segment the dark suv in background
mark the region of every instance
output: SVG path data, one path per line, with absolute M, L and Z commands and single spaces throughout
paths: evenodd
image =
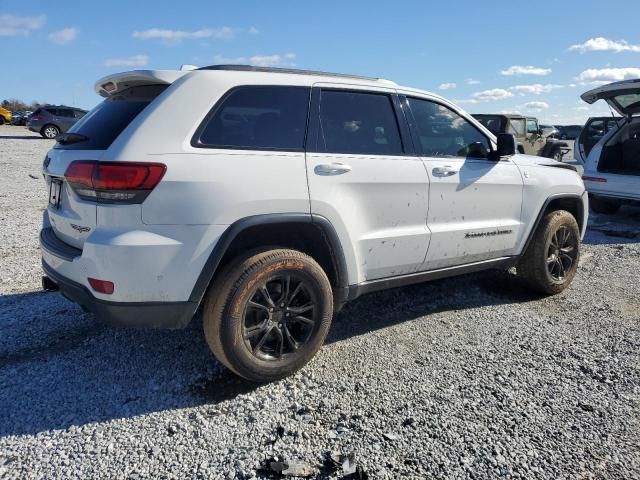
M 60 106 L 45 106 L 37 109 L 31 116 L 26 126 L 30 130 L 39 133 L 45 138 L 52 139 L 56 138 L 59 134 L 65 132 L 88 112 L 74 107 Z

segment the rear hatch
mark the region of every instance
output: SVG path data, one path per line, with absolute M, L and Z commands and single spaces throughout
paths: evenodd
M 136 117 L 170 84 L 186 72 L 172 71 L 135 71 L 106 77 L 97 82 L 95 91 L 107 98 L 84 116 L 66 133 L 58 136 L 56 146 L 46 154 L 43 171 L 49 194 L 48 215 L 52 228 L 58 238 L 68 244 L 80 249 L 97 224 L 97 207 L 99 202 L 112 203 L 123 202 L 140 203 L 145 196 L 123 193 L 123 176 L 117 178 L 111 193 L 106 194 L 104 188 L 96 186 L 96 165 L 106 165 L 108 148 Z M 146 187 L 145 178 L 137 187 Z M 139 171 L 128 169 L 138 176 Z M 158 173 L 149 171 L 149 176 Z
M 629 117 L 640 114 L 640 79 L 635 79 L 616 82 L 593 89 L 581 95 L 582 100 L 589 104 L 592 104 L 599 100 L 604 100 L 616 111 L 622 116 Z

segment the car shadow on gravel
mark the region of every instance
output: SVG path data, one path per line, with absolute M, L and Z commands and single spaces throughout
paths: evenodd
M 38 135 L 24 136 L 23 136 L 22 136 L 0 135 L 0 140 L 48 140 L 43 137 Z
M 587 233 L 584 239 L 584 243 L 592 245 L 609 244 L 623 244 L 640 243 L 640 208 L 633 206 L 622 206 L 618 213 L 607 215 L 590 213 L 590 215 Z
M 338 316 L 326 342 L 332 343 L 428 315 L 446 311 L 456 311 L 487 306 L 528 302 L 538 300 L 543 297 L 527 291 L 513 275 L 504 271 L 491 270 L 483 272 L 465 275 L 369 294 L 347 304 Z
M 197 317 L 187 329 L 175 331 L 123 329 L 103 325 L 57 294 L 34 292 L 0 297 L 0 436 L 31 434 L 46 431 L 134 417 L 150 413 L 218 403 L 255 390 L 259 386 L 237 378 L 214 360 L 203 338 L 201 320 Z M 489 271 L 366 295 L 347 305 L 337 317 L 326 343 L 336 342 L 437 312 L 539 299 L 516 286 L 508 273 Z
M 57 293 L 35 292 L 0 296 L 0 436 L 21 435 L 130 418 L 156 412 L 174 410 L 231 399 L 256 387 L 226 372 L 211 354 L 203 338 L 201 320 L 195 319 L 187 329 L 177 331 L 122 329 L 102 324 Z

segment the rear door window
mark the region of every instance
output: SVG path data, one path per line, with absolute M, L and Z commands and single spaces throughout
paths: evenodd
M 132 87 L 114 95 L 105 100 L 85 115 L 70 129 L 68 133 L 76 133 L 86 138 L 82 140 L 75 139 L 72 143 L 61 144 L 57 143 L 54 149 L 106 150 L 124 130 L 160 93 L 166 89 L 168 85 L 147 85 L 149 86 Z
M 371 155 L 403 155 L 403 147 L 391 97 L 385 94 L 336 90 L 322 90 L 320 104 L 320 127 L 317 147 L 320 152 Z
M 203 123 L 196 134 L 192 143 L 193 147 L 216 148 L 233 148 L 240 149 L 298 151 L 304 149 L 305 135 L 308 113 L 310 88 L 290 86 L 245 86 L 231 90 Z

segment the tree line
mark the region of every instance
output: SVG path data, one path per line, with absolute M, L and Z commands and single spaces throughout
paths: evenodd
M 0 104 L 4 108 L 12 112 L 25 111 L 34 111 L 38 108 L 42 106 L 46 105 L 46 103 L 35 101 L 30 102 L 32 103 L 27 103 L 17 99 L 4 99 Z

